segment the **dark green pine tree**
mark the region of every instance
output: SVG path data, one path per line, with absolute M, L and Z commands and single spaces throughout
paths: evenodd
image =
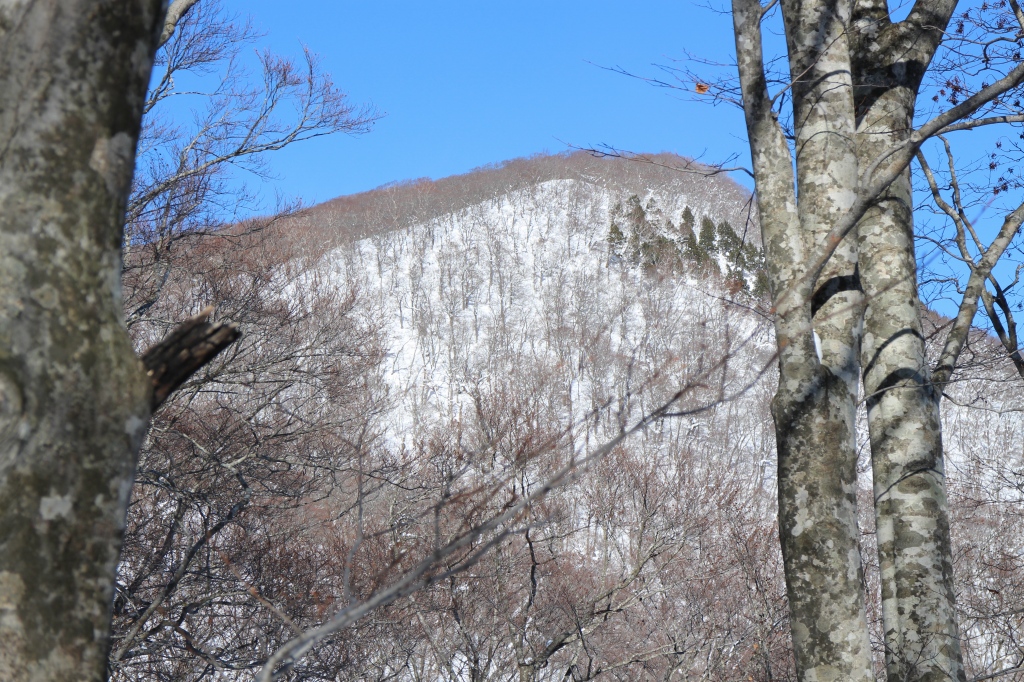
M 612 222 L 609 230 L 608 241 L 614 253 L 618 253 L 620 251 L 622 246 L 625 241 L 625 236 L 617 222 Z
M 684 208 L 681 218 L 680 231 L 693 233 L 695 225 L 695 218 L 693 213 L 689 206 Z
M 698 239 L 698 245 L 708 256 L 717 253 L 716 234 L 717 229 L 714 223 L 709 217 L 705 216 L 702 220 L 701 227 Z
M 732 264 L 741 265 L 738 261 L 738 255 L 742 245 L 740 238 L 733 229 L 728 221 L 722 221 L 717 228 L 717 245 L 718 251 L 727 257 Z
M 610 247 L 611 254 L 616 257 L 622 257 L 622 253 L 626 240 L 626 236 L 623 231 L 621 223 L 624 216 L 624 210 L 621 202 L 617 202 L 610 212 L 611 222 L 607 239 Z

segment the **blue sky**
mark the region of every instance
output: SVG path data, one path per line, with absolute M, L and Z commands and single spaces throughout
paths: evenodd
M 518 0 L 412 2 L 408 0 L 221 0 L 226 10 L 247 16 L 264 35 L 257 46 L 285 56 L 300 57 L 303 44 L 321 57 L 323 68 L 356 104 L 372 104 L 385 114 L 371 134 L 355 137 L 335 136 L 299 143 L 267 157 L 276 179 L 257 187 L 262 210 L 273 209 L 278 200 L 298 199 L 307 205 L 401 180 L 461 174 L 479 166 L 533 154 L 604 145 L 636 152 L 673 152 L 715 163 L 735 156 L 737 165 L 749 165 L 742 113 L 731 105 L 714 106 L 691 93 L 659 88 L 609 70 L 616 67 L 648 78 L 666 75 L 657 65 L 681 64 L 691 55 L 722 64 L 731 74 L 733 44 L 731 21 L 724 0 L 623 2 L 608 0 Z M 971 133 L 970 142 L 987 148 L 1001 131 Z M 990 232 L 998 227 L 1000 212 L 991 210 L 980 229 Z M 911 3 L 900 0 L 890 3 L 895 19 L 902 18 Z M 750 188 L 753 184 L 747 175 L 737 172 L 733 178 Z M 780 48 L 781 35 L 768 35 L 766 41 Z
M 262 190 L 272 199 L 275 192 L 311 203 L 405 179 L 447 176 L 514 157 L 603 144 L 638 152 L 668 151 L 716 162 L 737 153 L 746 158 L 742 113 L 733 107 L 708 105 L 601 68 L 618 67 L 643 75 L 658 76 L 657 64 L 668 64 L 692 54 L 728 63 L 732 49 L 731 17 L 696 3 L 674 1 L 631 3 L 596 0 L 534 0 L 478 2 L 443 0 L 428 3 L 403 1 L 224 0 L 225 8 L 249 15 L 266 36 L 261 43 L 279 54 L 298 55 L 303 44 L 321 56 L 324 68 L 355 102 L 371 103 L 387 114 L 368 136 L 320 138 L 276 154 L 269 160 L 279 179 Z

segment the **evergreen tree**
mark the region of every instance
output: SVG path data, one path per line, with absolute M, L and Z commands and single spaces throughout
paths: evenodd
M 613 221 L 610 226 L 608 238 L 607 238 L 613 252 L 617 253 L 621 250 L 626 238 L 619 225 Z
M 716 236 L 716 227 L 713 221 L 709 217 L 705 216 L 702 220 L 701 227 L 698 239 L 698 245 L 708 256 L 717 253 Z
M 728 221 L 722 221 L 717 228 L 717 243 L 718 251 L 728 257 L 730 261 L 735 263 L 742 244 L 741 240 L 733 229 Z
M 689 206 L 684 208 L 681 218 L 680 232 L 693 234 L 695 225 L 695 218 L 693 213 Z

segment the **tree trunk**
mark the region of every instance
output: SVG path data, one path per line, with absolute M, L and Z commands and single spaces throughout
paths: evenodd
M 952 564 L 939 409 L 940 392 L 932 385 L 921 323 L 913 233 L 913 209 L 909 171 L 904 173 L 878 200 L 858 225 L 860 273 L 867 301 L 862 352 L 863 374 L 872 457 L 877 537 L 882 593 L 882 613 L 887 674 L 890 682 L 964 680 L 954 606 Z M 859 157 L 863 165 L 906 140 L 912 127 L 916 93 L 938 38 L 933 17 L 922 23 L 923 31 L 910 24 L 893 26 L 867 3 L 863 3 L 856 63 Z
M 865 313 L 862 359 L 873 472 L 877 540 L 882 591 L 882 611 L 888 680 L 964 680 L 955 616 L 948 511 L 946 496 L 938 394 L 931 382 L 920 318 L 913 247 L 910 184 L 907 176 L 888 190 L 885 199 L 904 208 L 873 209 L 859 226 L 861 275 L 868 303 Z
M 100 680 L 104 675 L 113 581 L 135 456 L 149 420 L 151 387 L 123 327 L 120 294 L 120 253 L 123 215 L 154 47 L 163 22 L 160 0 L 26 0 L 6 2 L 0 12 L 0 140 L 0 447 L 0 680 Z
M 815 296 L 811 284 L 793 285 L 806 279 L 808 257 L 852 202 L 857 180 L 852 93 L 846 36 L 850 15 L 850 3 L 826 4 L 783 2 L 792 72 L 802 75 L 793 85 L 798 155 L 794 180 L 789 151 L 766 92 L 760 34 L 761 5 L 755 0 L 737 0 L 733 3 L 739 67 L 755 174 L 760 219 L 776 315 L 780 378 L 773 406 L 778 448 L 780 528 L 798 674 L 801 680 L 873 680 L 864 606 L 856 506 L 856 457 L 854 427 L 860 295 L 855 286 L 856 249 L 852 239 L 846 241 L 823 275 Z M 816 349 L 814 334 L 818 336 L 821 354 Z

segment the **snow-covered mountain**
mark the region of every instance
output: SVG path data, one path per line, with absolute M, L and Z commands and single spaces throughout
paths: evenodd
M 243 338 L 162 408 L 143 451 L 129 522 L 115 624 L 131 623 L 132 610 L 159 599 L 178 629 L 148 629 L 116 679 L 208 679 L 210 659 L 225 667 L 224 679 L 243 679 L 286 639 L 395 581 L 438 547 L 542 488 L 566 463 L 589 463 L 526 511 L 445 559 L 446 579 L 368 615 L 293 666 L 295 678 L 343 680 L 747 680 L 792 679 L 791 643 L 776 524 L 775 447 L 769 405 L 775 388 L 774 345 L 754 210 L 749 191 L 689 160 L 664 154 L 630 161 L 573 154 L 518 160 L 447 179 L 396 184 L 195 241 L 153 285 L 160 296 L 132 333 L 158 338 L 182 312 L 212 304 L 242 325 Z M 1023 461 L 1022 385 L 990 338 L 977 331 L 943 407 L 964 647 L 978 675 L 1019 659 L 1019 615 L 1024 609 Z M 864 443 L 861 472 L 863 556 L 870 589 L 877 590 L 868 448 Z M 202 564 L 179 576 L 177 561 L 151 559 L 155 546 L 168 556 L 187 556 L 196 541 L 210 549 Z M 604 445 L 660 407 L 668 413 L 605 452 Z M 943 319 L 927 315 L 929 343 L 941 346 Z
M 547 179 L 401 228 L 378 233 L 338 248 L 330 260 L 338 280 L 354 287 L 385 330 L 387 353 L 385 376 L 394 400 L 388 431 L 407 448 L 436 426 L 474 423 L 478 401 L 516 394 L 544 406 L 545 417 L 565 429 L 576 429 L 585 443 L 600 443 L 616 434 L 620 427 L 656 408 L 679 388 L 691 387 L 680 409 L 694 409 L 725 395 L 738 394 L 736 410 L 754 395 L 745 391 L 765 368 L 773 349 L 767 322 L 754 291 L 763 278 L 755 253 L 724 219 L 663 186 L 652 185 L 636 195 L 579 178 Z M 760 462 L 765 434 L 750 434 L 746 459 Z
M 330 261 L 334 277 L 356 288 L 383 330 L 388 357 L 383 371 L 390 397 L 385 433 L 390 446 L 412 458 L 423 455 L 424 444 L 447 438 L 483 474 L 498 468 L 493 453 L 503 453 L 507 467 L 532 446 L 527 431 L 554 434 L 562 457 L 585 456 L 682 390 L 683 398 L 671 409 L 682 416 L 659 421 L 624 449 L 626 459 L 672 462 L 679 450 L 701 453 L 686 464 L 697 469 L 726 467 L 734 476 L 753 480 L 765 497 L 754 505 L 770 515 L 774 480 L 774 442 L 767 408 L 774 384 L 774 338 L 768 315 L 756 220 L 748 193 L 724 177 L 668 169 L 705 170 L 682 159 L 659 157 L 659 162 L 597 160 L 577 155 L 519 162 L 440 182 L 397 186 L 381 192 L 391 205 L 368 210 L 353 198 L 328 205 L 355 238 L 338 248 Z M 971 349 L 979 363 L 948 388 L 943 410 L 954 513 L 963 523 L 953 530 L 962 546 L 977 550 L 991 518 L 980 524 L 965 499 L 982 488 L 990 499 L 1019 504 L 1022 480 L 1005 474 L 1023 460 L 1024 422 L 1018 410 L 1023 392 L 992 341 L 978 332 Z M 996 658 L 1004 645 L 993 646 L 992 623 L 979 618 L 970 633 Z M 862 484 L 865 530 L 872 529 L 870 484 L 866 442 Z M 930 338 L 939 341 L 943 319 L 929 314 Z M 874 563 L 870 537 L 865 544 L 865 560 Z M 576 511 L 585 519 L 599 512 L 593 508 Z

